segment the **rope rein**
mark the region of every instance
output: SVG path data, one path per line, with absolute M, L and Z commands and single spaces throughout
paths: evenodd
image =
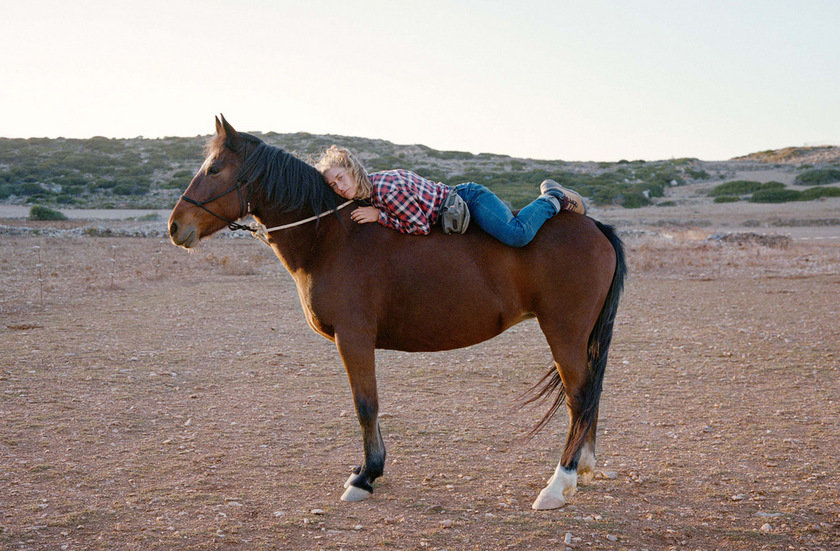
M 269 228 L 267 228 L 262 224 L 257 224 L 249 226 L 243 226 L 246 230 L 251 231 L 254 237 L 259 239 L 269 246 L 268 237 L 271 232 L 284 230 L 311 222 L 317 220 L 322 217 L 333 212 L 336 212 L 353 203 L 353 200 L 349 200 L 332 210 L 323 212 L 319 214 L 295 222 Z

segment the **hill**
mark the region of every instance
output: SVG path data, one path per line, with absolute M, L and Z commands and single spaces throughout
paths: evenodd
M 664 197 L 668 188 L 710 180 L 719 181 L 731 173 L 732 162 L 740 167 L 769 162 L 776 157 L 764 152 L 726 162 L 709 163 L 695 159 L 674 159 L 658 161 L 620 161 L 616 163 L 573 162 L 516 158 L 505 155 L 436 150 L 423 145 L 400 145 L 384 140 L 304 133 L 281 134 L 271 132 L 254 134 L 312 163 L 330 144 L 339 143 L 352 148 L 371 171 L 400 167 L 413 170 L 429 178 L 453 184 L 470 181 L 486 185 L 514 207 L 521 207 L 535 196 L 540 181 L 548 177 L 577 189 L 594 205 L 649 206 Z M 118 139 L 101 137 L 86 139 L 0 138 L 0 203 L 45 205 L 66 208 L 171 208 L 202 162 L 202 150 L 209 136 L 182 137 Z
M 814 147 L 790 147 L 774 150 L 769 150 L 758 152 L 735 158 L 734 160 L 742 160 L 769 163 L 796 164 L 811 164 L 836 163 L 840 162 L 840 147 L 836 146 L 816 146 Z

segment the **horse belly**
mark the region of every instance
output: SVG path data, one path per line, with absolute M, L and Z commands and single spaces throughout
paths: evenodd
M 515 324 L 534 315 L 525 311 L 517 299 L 511 292 L 506 296 L 472 291 L 462 288 L 458 292 L 438 293 L 427 295 L 414 293 L 411 298 L 404 295 L 391 306 L 379 321 L 377 329 L 377 348 L 392 349 L 414 352 L 447 350 L 469 346 L 490 339 Z

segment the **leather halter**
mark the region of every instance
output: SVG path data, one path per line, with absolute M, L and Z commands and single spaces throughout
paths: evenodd
M 256 228 L 240 224 L 234 220 L 230 220 L 214 212 L 205 206 L 206 205 L 221 198 L 235 190 L 237 191 L 237 195 L 240 205 L 238 220 L 251 212 L 250 202 L 253 191 L 253 185 L 247 184 L 243 181 L 238 181 L 234 186 L 204 201 L 198 201 L 188 197 L 184 194 L 181 195 L 181 199 L 202 209 L 217 218 L 227 223 L 229 229 L 234 230 L 244 230 L 253 233 L 257 231 Z M 250 185 L 248 194 L 247 203 L 243 201 L 242 190 L 243 184 Z
M 268 239 L 270 233 L 298 226 L 319 219 L 330 212 L 336 212 L 353 203 L 352 199 L 329 211 L 323 212 L 305 219 L 284 225 L 267 228 L 262 224 L 247 226 L 221 216 L 204 206 L 236 190 L 240 205 L 238 220 L 251 212 L 251 198 L 254 186 L 243 181 L 239 181 L 234 186 L 204 201 L 197 201 L 182 194 L 180 198 L 185 201 L 202 209 L 217 218 L 225 222 L 232 231 L 241 230 L 251 232 L 252 236 L 270 246 Z M 243 184 L 250 185 L 247 201 L 243 203 L 242 190 Z

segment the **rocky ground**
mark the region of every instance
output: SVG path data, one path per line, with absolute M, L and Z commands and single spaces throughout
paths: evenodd
M 550 366 L 550 355 L 536 323 L 527 321 L 488 343 L 457 351 L 431 354 L 377 353 L 383 433 L 388 449 L 386 472 L 371 500 L 358 504 L 339 503 L 343 481 L 360 458 L 361 444 L 345 374 L 333 346 L 306 327 L 290 277 L 266 247 L 250 239 L 213 238 L 192 255 L 167 243 L 163 221 L 79 220 L 57 223 L 1 219 L 0 263 L 0 548 L 5 549 L 705 549 L 840 549 L 840 477 L 836 458 L 840 443 L 840 247 L 839 199 L 796 205 L 715 205 L 686 188 L 674 207 L 593 210 L 593 216 L 616 225 L 626 240 L 631 273 L 620 310 L 602 398 L 598 434 L 598 476 L 560 510 L 537 513 L 529 507 L 558 461 L 566 422 L 562 417 L 531 441 L 523 438 L 547 407 L 518 409 L 518 397 Z

